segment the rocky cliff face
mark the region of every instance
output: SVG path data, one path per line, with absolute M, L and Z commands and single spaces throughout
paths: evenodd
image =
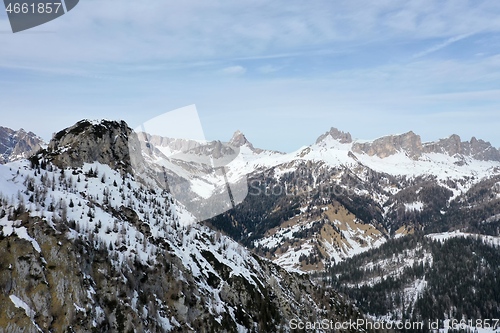
M 431 142 L 424 145 L 425 152 L 438 153 L 442 153 L 447 154 L 451 156 L 464 153 L 463 145 L 459 136 L 455 134 L 445 139 L 441 139 L 436 142 Z
M 0 164 L 19 159 L 28 157 L 40 149 L 41 145 L 43 144 L 43 140 L 31 132 L 26 132 L 25 130 L 21 129 L 17 131 L 4 127 L 0 127 Z
M 452 156 L 458 155 L 469 156 L 477 160 L 486 161 L 500 161 L 500 151 L 491 146 L 491 144 L 482 140 L 479 140 L 474 137 L 469 141 L 461 141 L 461 138 L 455 134 L 448 138 L 439 140 L 439 141 L 425 144 L 424 149 L 425 152 L 442 153 Z
M 480 160 L 487 160 L 500 161 L 500 151 L 494 148 L 490 143 L 480 139 L 479 140 L 474 137 L 468 142 L 463 143 L 464 147 L 464 151 L 469 154 L 475 159 Z
M 461 138 L 455 134 L 447 138 L 432 142 L 422 143 L 420 136 L 411 131 L 401 135 L 392 135 L 383 137 L 370 142 L 354 142 L 352 146 L 352 151 L 356 153 L 363 153 L 372 156 L 376 156 L 383 158 L 393 155 L 399 152 L 403 152 L 408 156 L 414 159 L 418 158 L 424 153 L 432 153 L 445 154 L 451 156 L 461 155 L 463 157 L 470 157 L 477 160 L 486 161 L 500 161 L 500 151 L 493 147 L 487 141 L 479 140 L 474 137 L 469 141 L 461 141 Z
M 401 135 L 396 135 L 386 136 L 375 140 L 369 143 L 354 143 L 352 149 L 356 153 L 364 153 L 373 156 L 375 155 L 381 158 L 385 158 L 398 152 L 403 151 L 413 158 L 418 158 L 422 152 L 422 143 L 420 137 L 411 131 Z
M 156 135 L 152 135 L 141 132 L 137 134 L 143 148 L 148 154 L 153 155 L 161 153 L 167 157 L 177 159 L 184 159 L 187 155 L 203 157 L 207 158 L 206 162 L 209 163 L 209 159 L 219 159 L 228 156 L 236 156 L 239 152 L 239 146 L 225 143 L 219 141 L 201 142 L 193 140 L 168 138 Z
M 160 148 L 168 157 L 175 154 L 184 153 L 196 154 L 204 156 L 209 156 L 213 158 L 219 158 L 228 155 L 238 155 L 240 147 L 245 146 L 257 154 L 263 152 L 263 150 L 255 147 L 247 139 L 244 134 L 239 131 L 236 131 L 230 140 L 226 143 L 216 140 L 217 141 L 201 142 L 193 140 L 172 138 L 164 137 L 141 132 L 138 135 L 140 141 L 149 144 L 151 149 L 156 148 Z

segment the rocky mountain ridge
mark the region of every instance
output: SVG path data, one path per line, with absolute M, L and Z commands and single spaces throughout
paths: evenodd
M 316 145 L 327 137 L 332 138 L 343 144 L 352 144 L 352 151 L 356 153 L 363 153 L 372 156 L 376 156 L 383 158 L 402 152 L 415 159 L 419 158 L 423 153 L 437 153 L 446 154 L 450 156 L 460 155 L 483 161 L 500 161 L 500 151 L 491 145 L 489 142 L 473 137 L 468 141 L 462 141 L 458 135 L 454 134 L 447 138 L 432 142 L 422 142 L 421 137 L 412 131 L 398 135 L 389 135 L 370 141 L 361 142 L 353 141 L 350 133 L 344 133 L 333 127 L 329 131 L 317 138 Z
M 0 164 L 2 164 L 19 159 L 28 157 L 39 149 L 44 144 L 43 140 L 31 132 L 27 132 L 23 129 L 16 131 L 9 128 L 0 126 Z

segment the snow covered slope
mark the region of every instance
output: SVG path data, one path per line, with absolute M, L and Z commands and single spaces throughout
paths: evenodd
M 500 301 L 498 290 L 498 280 L 500 257 L 499 237 L 461 232 L 451 232 L 427 234 L 418 233 L 397 239 L 390 240 L 378 248 L 353 257 L 333 266 L 323 277 L 329 281 L 333 287 L 349 295 L 363 311 L 375 319 L 394 322 L 403 321 L 440 321 L 444 333 L 450 320 L 456 323 L 463 319 L 462 326 L 478 327 L 483 324 L 482 318 L 496 318 Z M 489 332 L 494 331 L 495 324 L 489 323 Z

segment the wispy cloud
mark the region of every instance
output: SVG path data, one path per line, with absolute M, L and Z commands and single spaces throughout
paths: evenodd
M 446 47 L 473 35 L 473 33 L 466 33 L 468 34 L 463 34 L 458 36 L 452 37 L 439 44 L 433 46 L 425 50 L 414 55 L 413 58 L 421 58 L 438 51 Z
M 222 72 L 226 74 L 233 75 L 240 75 L 245 74 L 247 70 L 242 66 L 237 65 L 235 66 L 230 66 L 223 69 Z
M 384 134 L 401 131 L 401 126 L 415 127 L 413 119 L 423 119 L 420 114 L 446 110 L 498 112 L 500 101 L 495 97 L 500 83 L 500 56 L 495 56 L 497 42 L 491 36 L 500 34 L 500 1 L 412 0 L 404 1 L 318 0 L 313 3 L 297 0 L 182 1 L 151 0 L 146 4 L 130 0 L 85 0 L 68 14 L 32 31 L 56 31 L 50 34 L 0 34 L 0 108 L 8 111 L 2 119 L 19 119 L 13 126 L 22 126 L 29 119 L 34 125 L 58 130 L 63 125 L 81 117 L 127 117 L 127 121 L 140 121 L 148 113 L 161 112 L 193 103 L 200 104 L 200 113 L 211 112 L 214 133 L 225 129 L 221 123 L 233 130 L 247 125 L 249 131 L 261 129 L 261 142 L 280 140 L 288 146 L 308 142 L 300 133 L 319 133 L 344 117 L 345 130 L 356 128 L 361 119 L 360 133 L 384 125 Z M 452 45 L 468 51 L 456 57 L 440 57 L 436 59 L 430 55 Z M 5 12 L 0 11 L 0 30 L 10 30 Z M 500 116 L 485 118 L 484 123 L 499 125 Z M 283 129 L 288 135 L 276 135 L 280 125 L 286 124 L 295 130 Z M 293 120 L 306 116 L 314 120 L 308 123 Z M 225 110 L 227 114 L 217 119 L 217 113 Z M 407 119 L 396 118 L 400 114 L 409 114 Z M 54 100 L 55 90 L 61 97 Z M 272 118 L 263 124 L 262 118 Z
M 313 6 L 304 2 L 293 0 L 285 2 L 244 0 L 232 3 L 223 1 L 203 2 L 195 1 L 175 2 L 171 0 L 151 0 L 146 7 L 138 1 L 116 0 L 101 1 L 89 0 L 82 3 L 69 14 L 33 30 L 51 30 L 57 33 L 46 35 L 0 35 L 1 46 L 0 63 L 11 60 L 28 65 L 37 62 L 46 65 L 50 62 L 68 66 L 76 61 L 84 62 L 120 63 L 162 61 L 197 61 L 222 59 L 290 57 L 307 55 L 315 50 L 328 50 L 332 52 L 343 48 L 341 44 L 358 44 L 375 39 L 390 41 L 394 38 L 413 40 L 454 37 L 439 45 L 421 53 L 420 57 L 452 43 L 473 31 L 500 31 L 498 16 L 500 4 L 493 2 L 473 3 L 450 1 L 448 7 L 433 1 L 387 1 L 368 3 L 360 0 L 318 1 Z M 4 20 L 0 29 L 9 30 L 8 22 Z
M 271 65 L 267 64 L 269 65 L 265 65 L 258 68 L 258 71 L 262 73 L 267 74 L 279 71 L 282 67 L 279 67 Z

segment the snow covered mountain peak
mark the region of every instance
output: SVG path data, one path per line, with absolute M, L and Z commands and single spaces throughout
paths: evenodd
M 241 147 L 245 146 L 249 148 L 252 151 L 258 154 L 264 151 L 262 150 L 264 149 L 255 148 L 252 144 L 241 131 L 237 130 L 233 135 L 229 142 L 229 144 L 234 146 L 237 147 Z

